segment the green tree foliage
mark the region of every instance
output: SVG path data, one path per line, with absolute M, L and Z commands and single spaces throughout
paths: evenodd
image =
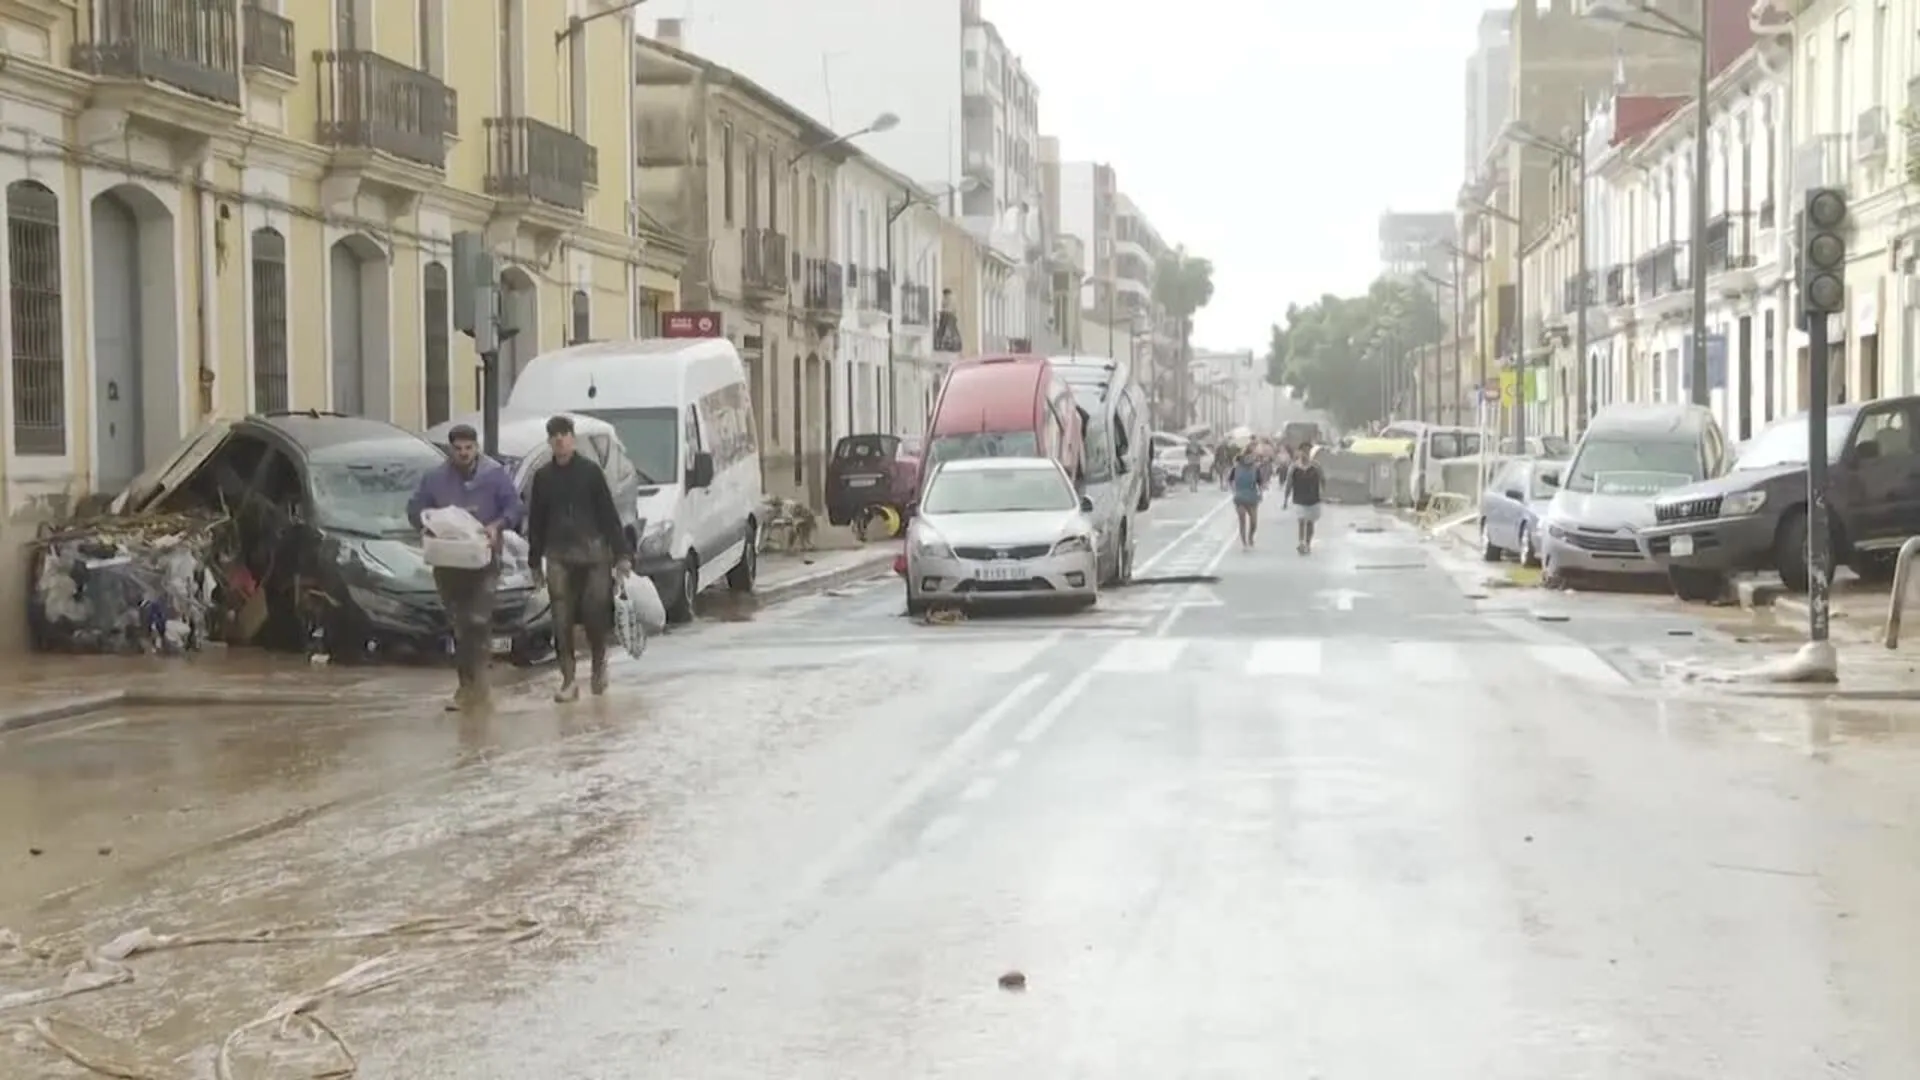
M 1189 254 L 1183 245 L 1161 257 L 1155 269 L 1153 300 L 1176 321 L 1179 339 L 1179 357 L 1172 369 L 1174 384 L 1162 389 L 1162 401 L 1177 401 L 1182 415 L 1175 416 L 1175 426 L 1185 426 L 1194 420 L 1194 396 L 1183 376 L 1189 372 L 1191 360 L 1191 337 L 1194 315 L 1211 301 L 1214 292 L 1213 267 L 1210 260 Z
M 1268 354 L 1268 382 L 1291 387 L 1312 407 L 1329 411 L 1343 426 L 1354 427 L 1382 417 L 1382 384 L 1389 364 L 1405 364 L 1408 350 L 1440 340 L 1446 328 L 1431 291 L 1408 281 L 1380 278 L 1361 296 L 1341 297 L 1329 294 L 1308 305 L 1289 304 L 1284 323 L 1273 325 Z

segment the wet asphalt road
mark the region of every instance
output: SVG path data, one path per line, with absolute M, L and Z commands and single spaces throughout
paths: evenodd
M 903 619 L 895 580 L 706 622 L 658 643 L 606 700 L 565 708 L 511 695 L 491 718 L 446 718 L 424 698 L 377 709 L 147 713 L 87 718 L 0 738 L 0 923 L 55 951 L 45 962 L 0 949 L 0 996 L 52 980 L 62 960 L 133 929 L 202 934 L 301 925 L 287 941 L 181 947 L 132 958 L 130 983 L 24 1010 L 82 1055 L 162 1078 L 208 1076 L 227 1033 L 374 957 L 404 965 L 394 983 L 319 1007 L 373 1078 L 1323 1077 L 1328 1079 L 1920 1076 L 1915 776 L 1909 714 L 1712 698 L 1660 681 L 1661 657 L 1738 651 L 1708 625 L 1651 600 L 1485 591 L 1478 568 L 1365 509 L 1334 508 L 1313 557 L 1296 556 L 1278 519 L 1253 553 L 1238 551 L 1215 493 L 1159 503 L 1141 573 L 1220 580 L 1119 589 L 1087 616 L 1031 614 L 928 627 Z M 92 1076 L 20 1031 L 0 1042 L 0 1077 Z M 234 1044 L 240 1058 L 293 1049 L 252 1032 Z M 376 931 L 422 917 L 455 920 L 443 933 Z

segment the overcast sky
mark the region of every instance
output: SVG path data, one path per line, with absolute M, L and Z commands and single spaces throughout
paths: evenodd
M 1246 0 L 983 0 L 983 9 L 1040 84 L 1042 132 L 1061 137 L 1063 157 L 1106 161 L 1117 169 L 1118 181 L 1166 237 L 1215 262 L 1215 301 L 1198 318 L 1197 342 L 1208 347 L 1265 349 L 1269 325 L 1281 319 L 1288 303 L 1363 289 L 1377 269 L 1376 218 L 1386 209 L 1416 211 L 1450 208 L 1462 177 L 1464 68 L 1480 11 L 1501 5 L 1470 0 L 1371 0 L 1365 3 L 1251 3 Z

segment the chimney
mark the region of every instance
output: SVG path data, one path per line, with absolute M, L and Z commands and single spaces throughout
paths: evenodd
M 683 20 L 679 18 L 662 18 L 657 20 L 654 38 L 658 43 L 677 49 L 684 49 Z

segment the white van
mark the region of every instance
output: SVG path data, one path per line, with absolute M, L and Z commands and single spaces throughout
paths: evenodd
M 1154 440 L 1146 421 L 1146 399 L 1125 365 L 1105 357 L 1050 357 L 1056 374 L 1067 383 L 1083 416 L 1084 451 L 1082 458 L 1085 491 L 1095 504 L 1092 516 L 1100 544 L 1097 563 L 1101 585 L 1124 584 L 1131 580 L 1140 531 L 1138 515 L 1149 508 L 1152 496 L 1151 467 Z
M 761 464 L 744 365 L 733 345 L 724 339 L 651 339 L 583 344 L 540 355 L 527 364 L 505 405 L 509 410 L 567 411 L 598 418 L 613 426 L 640 476 L 637 515 L 642 524 L 635 568 L 655 580 L 673 622 L 691 619 L 694 595 L 724 579 L 734 591 L 751 591 L 756 573 L 756 541 L 763 498 Z

